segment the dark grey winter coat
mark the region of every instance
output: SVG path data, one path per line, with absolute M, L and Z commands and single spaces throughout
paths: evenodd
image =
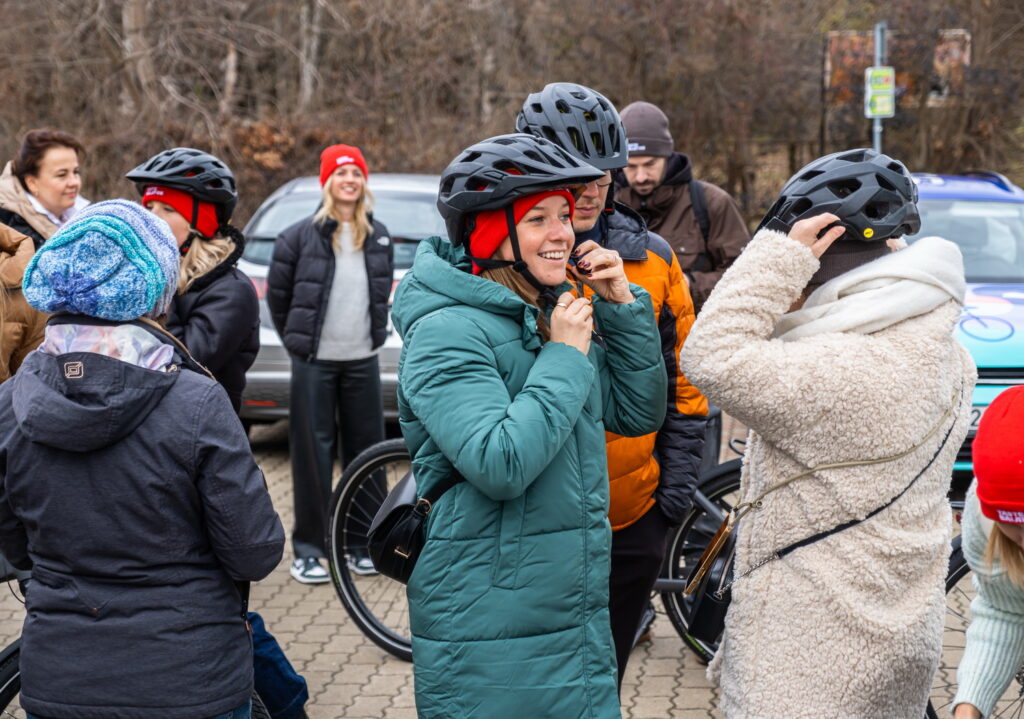
M 0 550 L 16 567 L 33 569 L 21 648 L 22 707 L 37 715 L 64 718 L 153 717 L 191 719 L 227 712 L 250 699 L 253 679 L 252 647 L 234 580 L 253 581 L 266 577 L 282 557 L 284 533 L 242 428 L 223 389 L 211 379 L 188 370 L 161 372 L 142 368 L 105 356 L 84 352 L 53 356 L 37 351 L 30 354 L 15 377 L 0 386 Z

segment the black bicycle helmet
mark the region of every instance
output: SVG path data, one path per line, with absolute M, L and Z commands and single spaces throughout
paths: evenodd
M 516 119 L 516 131 L 529 133 L 548 140 L 602 171 L 621 169 L 627 165 L 628 147 L 625 130 L 614 106 L 602 94 L 576 83 L 557 82 L 548 84 L 541 92 L 529 95 Z
M 847 231 L 839 240 L 873 242 L 916 233 L 920 228 L 920 217 L 916 204 L 918 195 L 916 186 L 904 164 L 888 156 L 866 148 L 831 154 L 809 163 L 787 182 L 758 228 L 768 227 L 788 232 L 796 221 L 825 212 L 836 214 Z
M 141 195 L 149 185 L 160 185 L 184 191 L 200 201 L 209 202 L 215 206 L 218 220 L 221 225 L 227 225 L 238 202 L 235 179 L 233 174 L 226 164 L 213 155 L 196 149 L 180 147 L 160 152 L 125 175 L 127 179 L 135 183 Z
M 553 289 L 542 284 L 533 276 L 522 256 L 518 240 L 513 209 L 514 199 L 556 188 L 576 189 L 603 176 L 602 172 L 581 161 L 555 144 L 529 134 L 511 134 L 494 137 L 475 144 L 459 154 L 442 173 L 437 206 L 446 223 L 451 243 L 465 247 L 468 255 L 473 216 L 482 211 L 504 208 L 514 260 L 510 261 L 471 257 L 476 265 L 483 268 L 510 267 L 539 291 L 542 302 L 555 302 Z
M 469 231 L 467 220 L 479 211 L 509 207 L 516 198 L 555 188 L 581 186 L 601 177 L 603 173 L 573 156 L 554 143 L 528 134 L 509 134 L 483 140 L 462 151 L 442 173 L 437 206 L 446 223 L 451 243 L 468 247 Z

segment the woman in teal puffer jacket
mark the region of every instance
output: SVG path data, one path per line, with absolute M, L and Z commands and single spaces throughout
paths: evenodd
M 458 156 L 443 174 L 438 205 L 447 222 L 451 243 L 437 237 L 421 242 L 414 266 L 397 291 L 392 318 L 405 343 L 399 370 L 400 420 L 419 484 L 425 490 L 456 468 L 467 479 L 444 494 L 429 516 L 426 545 L 408 585 L 418 714 L 423 719 L 619 718 L 615 660 L 607 611 L 610 538 L 604 429 L 633 437 L 656 430 L 662 423 L 667 380 L 649 296 L 643 289 L 627 284 L 619 256 L 592 243 L 578 250 L 578 277 L 596 290 L 593 305 L 566 292 L 566 265 L 574 240 L 570 223 L 575 200 L 569 191 L 602 175 L 548 142 L 527 135 L 508 135 L 478 143 Z

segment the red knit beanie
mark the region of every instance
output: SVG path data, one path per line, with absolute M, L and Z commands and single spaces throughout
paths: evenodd
M 141 201 L 143 206 L 152 201 L 161 202 L 171 207 L 186 219 L 192 227 L 209 240 L 214 237 L 220 224 L 218 220 L 215 206 L 210 202 L 198 201 L 198 212 L 194 222 L 193 217 L 195 198 L 186 192 L 178 189 L 155 185 L 145 187 Z
M 348 164 L 353 164 L 360 168 L 365 178 L 369 179 L 369 172 L 363 154 L 358 147 L 342 144 L 338 144 L 327 147 L 321 154 L 320 175 L 320 183 L 322 187 L 328 178 L 338 167 Z
M 974 472 L 977 479 L 977 494 L 984 516 L 999 522 L 1024 524 L 1024 385 L 1005 390 L 999 394 L 986 410 L 980 422 L 972 447 Z
M 481 211 L 475 215 L 475 225 L 469 239 L 470 253 L 473 257 L 484 259 L 490 258 L 509 235 L 505 209 L 498 209 Z M 562 188 L 553 190 L 541 192 L 519 198 L 513 202 L 513 217 L 516 224 L 536 205 L 550 196 L 564 196 L 569 204 L 570 221 L 575 211 L 575 198 L 569 190 Z M 473 262 L 473 273 L 478 276 L 483 269 Z

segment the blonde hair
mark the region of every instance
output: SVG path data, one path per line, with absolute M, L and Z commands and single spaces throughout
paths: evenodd
M 372 224 L 370 220 L 374 200 L 373 195 L 368 186 L 364 185 L 362 194 L 355 204 L 353 228 L 353 246 L 356 251 L 361 250 L 366 240 L 372 232 Z M 334 197 L 330 190 L 334 175 L 328 177 L 322 188 L 322 205 L 313 218 L 318 223 L 322 223 L 329 219 L 335 219 L 338 223 L 338 227 L 332 238 L 333 245 L 337 248 L 342 226 L 343 219 Z
M 1006 572 L 1007 576 L 1014 585 L 1024 588 L 1024 550 L 1007 536 L 995 525 L 989 535 L 985 556 L 985 561 L 990 568 L 997 559 L 1002 567 Z
M 235 250 L 237 246 L 234 240 L 218 235 L 212 239 L 197 238 L 191 245 L 188 251 L 181 260 L 178 282 L 177 294 L 184 294 L 195 281 L 216 267 L 228 257 Z
M 536 288 L 529 284 L 523 276 L 510 267 L 501 267 L 499 268 L 485 269 L 481 272 L 481 276 L 506 287 L 514 292 L 527 303 L 542 310 L 540 305 L 538 301 L 539 293 Z M 537 314 L 537 327 L 543 341 L 547 342 L 550 338 L 550 328 L 542 311 Z

